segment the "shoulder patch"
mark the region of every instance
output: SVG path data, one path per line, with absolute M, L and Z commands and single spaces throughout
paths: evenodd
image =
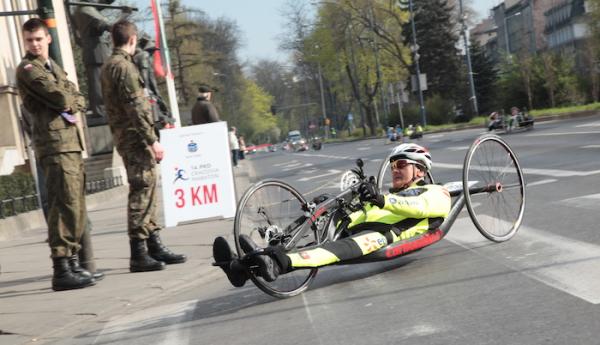
M 30 63 L 28 64 L 23 67 L 25 71 L 26 70 L 28 71 L 31 70 L 33 67 L 33 65 Z

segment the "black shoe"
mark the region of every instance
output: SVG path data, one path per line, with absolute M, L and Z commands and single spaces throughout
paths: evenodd
M 149 255 L 157 261 L 161 261 L 167 264 L 175 264 L 182 263 L 186 262 L 187 258 L 185 255 L 179 254 L 175 254 L 164 245 L 160 239 L 158 231 L 154 231 L 149 237 L 146 241 L 147 243 Z
M 106 274 L 99 272 L 95 271 L 97 272 L 89 272 L 91 273 L 93 278 L 97 281 L 103 280 Z
M 275 281 L 280 273 L 279 265 L 268 255 L 257 255 L 253 258 L 255 264 L 259 266 L 259 275 L 269 282 Z M 249 253 L 259 249 L 262 249 L 248 236 L 244 234 L 239 236 L 240 245 L 242 249 L 245 253 Z
M 225 238 L 221 237 L 217 237 L 214 241 L 213 246 L 213 255 L 216 265 L 220 266 L 221 268 L 226 274 L 231 284 L 235 287 L 242 287 L 248 279 L 246 271 L 242 265 L 240 265 L 235 254 L 231 250 L 229 245 Z
M 77 273 L 72 272 L 69 263 L 68 257 L 60 257 L 56 258 L 53 258 L 53 266 L 52 289 L 55 291 L 60 291 L 83 288 L 94 285 L 96 281 L 91 276 L 87 277 L 81 275 Z
M 72 272 L 81 276 L 85 278 L 93 278 L 93 275 L 87 270 L 80 266 L 78 254 L 75 254 L 68 258 L 69 265 Z
M 148 254 L 146 247 L 146 241 L 142 239 L 130 239 L 131 258 L 130 259 L 130 272 L 142 272 L 162 270 L 165 268 L 165 263 L 161 261 L 157 261 Z

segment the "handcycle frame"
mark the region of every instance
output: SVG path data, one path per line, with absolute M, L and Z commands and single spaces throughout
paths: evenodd
M 496 242 L 501 242 L 512 238 L 518 229 L 522 220 L 525 203 L 525 181 L 516 156 L 506 142 L 496 135 L 484 134 L 475 140 L 468 151 L 463 164 L 463 178 L 462 185 L 455 183 L 448 191 L 453 200 L 450 212 L 441 225 L 420 235 L 392 243 L 372 253 L 353 260 L 340 262 L 340 264 L 364 263 L 394 259 L 409 254 L 438 242 L 447 235 L 466 204 L 471 219 L 481 233 L 487 238 Z M 303 214 L 288 225 L 282 232 L 288 236 L 284 244 L 285 251 L 307 249 L 327 241 L 334 241 L 345 235 L 349 235 L 346 225 L 350 223 L 349 214 L 362 208 L 362 203 L 357 201 L 358 187 L 367 180 L 362 169 L 363 164 L 360 158 L 357 162 L 358 169 L 352 170 L 359 178 L 351 186 L 335 196 L 327 198 L 317 203 L 305 201 L 301 194 L 284 182 L 276 180 L 263 180 L 251 187 L 240 200 L 241 205 L 255 191 L 264 186 L 272 185 L 285 186 L 290 191 L 297 193 L 296 197 L 301 200 Z M 520 189 L 521 201 L 516 219 L 509 233 L 503 236 L 495 236 L 483 229 L 471 204 L 470 196 L 485 193 L 502 193 L 506 187 Z M 518 177 L 517 185 L 506 186 L 499 182 L 488 183 L 482 186 L 472 186 L 468 173 L 473 156 L 478 147 L 488 141 L 494 142 L 501 145 L 508 155 Z M 303 286 L 291 292 L 281 293 L 265 287 L 264 282 L 257 277 L 256 266 L 252 266 L 254 256 L 272 253 L 272 247 L 261 248 L 249 253 L 242 253 L 237 239 L 240 223 L 240 209 L 237 210 L 233 236 L 236 236 L 236 245 L 241 261 L 247 269 L 251 279 L 260 289 L 273 296 L 281 298 L 293 296 L 305 290 L 316 274 L 318 268 L 312 268 Z M 299 241 L 311 232 L 315 235 L 316 241 L 305 247 L 296 247 Z M 327 217 L 324 225 L 318 226 L 321 216 Z M 271 225 L 268 214 L 263 213 L 267 223 Z M 266 212 L 263 207 L 259 207 L 257 213 Z M 382 165 L 380 170 L 386 166 L 387 159 Z M 434 178 L 429 174 L 429 178 L 432 183 Z M 381 171 L 378 178 L 381 182 L 382 176 Z

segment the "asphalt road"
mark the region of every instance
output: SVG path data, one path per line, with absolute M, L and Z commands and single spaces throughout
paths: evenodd
M 127 315 L 115 315 L 100 328 L 83 337 L 64 340 L 61 344 L 96 344 L 353 344 L 393 343 L 436 344 L 600 344 L 600 234 L 597 230 L 600 190 L 600 117 L 538 123 L 533 131 L 502 135 L 516 152 L 524 169 L 528 185 L 525 218 L 519 233 L 509 242 L 497 244 L 488 241 L 479 234 L 464 211 L 443 241 L 416 253 L 389 262 L 322 268 L 313 284 L 303 295 L 284 300 L 272 299 L 250 284 L 238 289 L 231 287 L 223 275 L 218 279 L 133 311 Z M 379 139 L 324 146 L 323 150 L 300 153 L 262 153 L 249 157 L 258 178 L 277 178 L 288 182 L 310 196 L 337 190 L 339 174 L 354 166 L 354 160 L 359 157 L 365 160 L 367 173 L 374 174 L 392 146 Z M 426 135 L 419 143 L 430 148 L 434 161 L 434 175 L 437 182 L 460 181 L 460 168 L 469 145 L 483 130 L 460 131 Z

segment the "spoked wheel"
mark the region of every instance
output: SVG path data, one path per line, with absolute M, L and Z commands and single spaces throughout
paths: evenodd
M 286 244 L 290 237 L 289 225 L 295 223 L 303 223 L 304 219 L 302 207 L 306 202 L 303 196 L 291 186 L 281 181 L 267 180 L 253 185 L 242 197 L 236 213 L 234 228 L 235 243 L 237 252 L 241 258 L 244 254 L 240 246 L 239 235 L 244 234 L 250 236 L 259 247 L 265 248 L 271 245 Z M 294 296 L 304 291 L 316 275 L 318 269 L 301 269 L 279 276 L 275 282 L 269 282 L 256 275 L 256 267 L 250 267 L 248 271 L 251 279 L 256 286 L 268 294 L 280 298 L 284 298 Z M 318 233 L 309 230 L 289 251 L 318 243 L 319 237 Z
M 505 141 L 498 136 L 486 134 L 478 138 L 471 146 L 465 158 L 463 170 L 463 188 L 465 188 L 465 201 L 470 216 L 474 224 L 482 235 L 492 241 L 501 242 L 508 240 L 514 236 L 522 222 L 525 206 L 525 182 L 522 170 L 515 154 Z
M 379 169 L 377 181 L 377 186 L 379 190 L 383 193 L 388 193 L 392 187 L 392 175 L 390 167 L 389 156 L 388 156 L 381 165 Z M 434 184 L 435 182 L 433 176 L 429 170 L 425 178 L 425 182 L 429 184 Z

